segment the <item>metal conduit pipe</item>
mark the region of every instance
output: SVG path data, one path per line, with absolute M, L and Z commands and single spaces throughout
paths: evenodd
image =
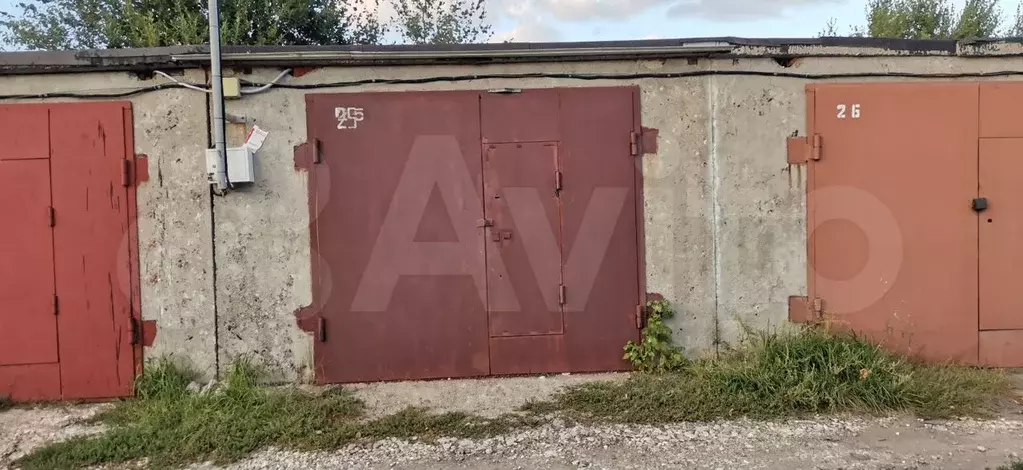
M 216 175 L 217 189 L 223 192 L 230 188 L 227 170 L 227 159 L 225 129 L 223 84 L 221 58 L 221 52 L 219 19 L 219 0 L 208 0 L 209 17 L 211 80 L 213 116 L 213 127 L 214 143 L 219 159 Z

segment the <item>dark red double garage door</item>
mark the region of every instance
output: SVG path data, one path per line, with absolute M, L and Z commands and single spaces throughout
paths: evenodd
M 629 87 L 480 92 L 376 93 L 309 95 L 307 101 L 309 140 L 305 157 L 310 163 L 314 304 L 302 321 L 316 336 L 316 375 L 320 382 L 340 382 L 625 369 L 621 346 L 638 337 L 636 314 L 642 294 L 639 173 L 635 136 L 638 130 L 637 89 Z

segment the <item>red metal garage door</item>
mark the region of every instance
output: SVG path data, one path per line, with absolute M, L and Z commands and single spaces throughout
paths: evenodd
M 126 103 L 85 103 L 71 104 L 0 106 L 0 251 L 0 372 L 0 395 L 9 395 L 18 400 L 41 400 L 116 397 L 130 394 L 138 350 L 133 345 L 133 301 L 137 301 L 134 273 L 134 189 L 129 186 L 132 155 L 130 105 Z
M 636 127 L 635 88 L 592 88 L 575 90 L 532 90 L 511 94 L 454 92 L 309 95 L 307 105 L 310 168 L 314 292 L 313 321 L 304 323 L 319 336 L 315 351 L 317 378 L 323 383 L 547 372 L 625 369 L 621 346 L 638 336 L 634 318 L 641 290 L 639 258 L 637 168 L 630 150 L 630 134 Z

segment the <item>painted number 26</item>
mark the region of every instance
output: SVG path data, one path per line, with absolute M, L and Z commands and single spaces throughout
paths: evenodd
M 850 107 L 845 104 L 838 104 L 836 108 L 837 108 L 837 119 L 846 119 L 847 115 L 853 119 L 859 119 L 861 114 L 860 109 L 860 104 L 852 104 Z

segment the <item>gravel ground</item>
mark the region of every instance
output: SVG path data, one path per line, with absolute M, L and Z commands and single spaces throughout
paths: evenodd
M 471 468 L 487 469 L 586 468 L 629 469 L 670 468 L 703 469 L 975 469 L 994 468 L 1023 453 L 1023 420 L 967 421 L 931 423 L 909 418 L 865 419 L 823 418 L 783 422 L 753 422 L 744 420 L 709 424 L 680 424 L 661 427 L 616 425 L 612 426 L 567 426 L 557 423 L 496 438 L 475 441 L 446 439 L 433 443 L 387 440 L 364 446 L 351 446 L 335 452 L 307 453 L 268 451 L 224 468 L 231 469 L 344 469 L 353 468 L 448 469 Z M 193 468 L 206 470 L 219 467 L 204 465 Z
M 108 403 L 87 405 L 43 406 L 35 408 L 16 408 L 0 413 L 0 468 L 6 468 L 10 462 L 21 457 L 26 453 L 49 442 L 64 440 L 69 438 L 101 432 L 103 428 L 86 422 L 100 411 L 110 406 Z
M 347 385 L 355 391 L 357 396 L 365 402 L 372 416 L 381 416 L 395 413 L 409 406 L 424 407 L 440 412 L 458 411 L 488 417 L 494 417 L 515 411 L 527 402 L 545 399 L 568 386 L 590 381 L 617 381 L 626 379 L 628 374 L 612 374 L 574 375 L 567 374 L 533 377 L 490 378 L 469 380 L 454 380 L 395 382 Z
M 684 423 L 665 426 L 604 425 L 570 425 L 556 419 L 541 427 L 521 430 L 505 436 L 479 440 L 441 439 L 433 443 L 392 439 L 364 445 L 355 445 L 329 452 L 303 453 L 269 450 L 223 468 L 207 464 L 191 466 L 192 470 L 235 469 L 342 469 L 353 468 L 449 469 L 472 468 L 488 469 L 589 468 L 628 469 L 666 468 L 725 469 L 991 469 L 1023 455 L 1023 416 L 1018 409 L 1006 409 L 998 420 L 925 421 L 906 417 L 879 418 L 831 417 L 773 422 L 735 421 L 712 423 Z M 358 395 L 370 405 L 373 416 L 389 413 L 409 405 L 429 407 L 437 411 L 462 411 L 492 416 L 512 411 L 530 399 L 543 399 L 567 385 L 589 380 L 620 380 L 625 374 L 389 383 L 354 386 Z M 48 442 L 100 431 L 86 420 L 107 405 L 72 405 L 9 410 L 0 414 L 0 469 L 33 448 Z

